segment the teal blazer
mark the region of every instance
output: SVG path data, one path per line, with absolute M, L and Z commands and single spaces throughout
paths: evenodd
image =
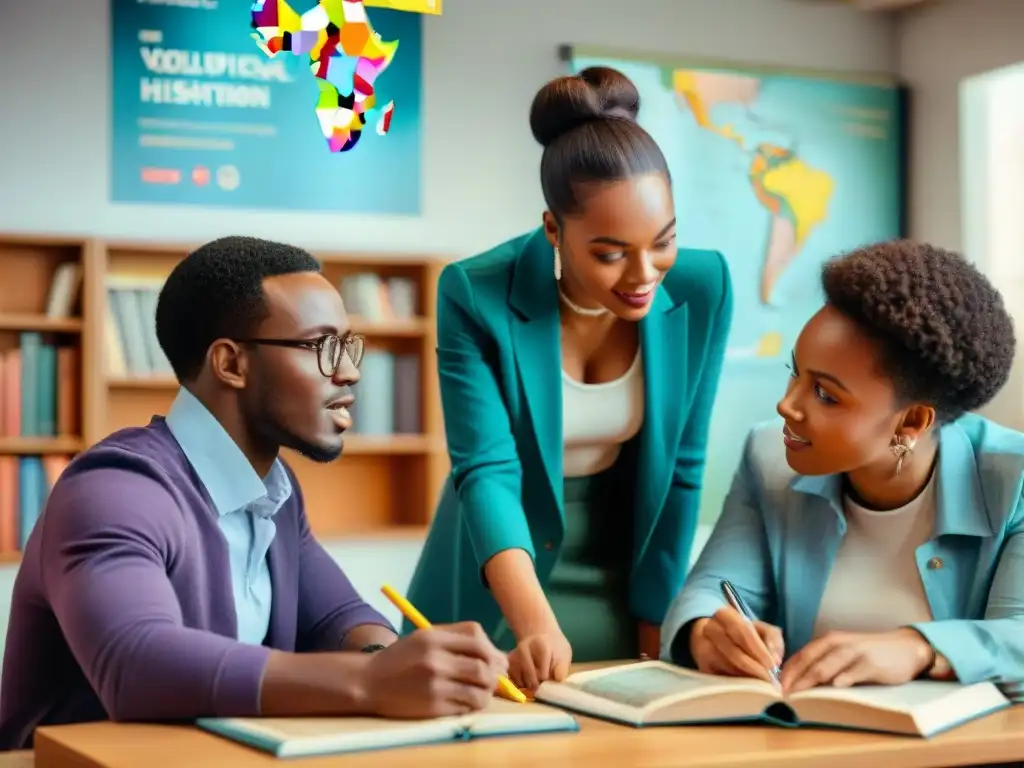
M 973 415 L 968 415 L 940 429 L 935 522 L 931 539 L 917 549 L 916 560 L 934 620 L 912 625 L 949 661 L 961 682 L 974 683 L 999 674 L 1024 679 L 1024 435 Z M 680 630 L 693 619 L 710 616 L 723 605 L 720 580 L 730 579 L 758 617 L 783 629 L 787 657 L 809 643 L 827 579 L 845 531 L 841 476 L 797 476 L 786 465 L 779 421 L 755 428 L 747 441 L 742 460 L 714 531 L 666 617 L 661 634 L 661 658 L 689 665 L 689 653 Z
M 438 286 L 437 357 L 446 435 L 452 468 L 409 589 L 409 600 L 434 623 L 476 620 L 494 637 L 503 617 L 484 581 L 482 567 L 495 553 L 520 547 L 532 556 L 541 585 L 545 584 L 558 557 L 563 533 L 563 449 L 559 302 L 553 268 L 553 251 L 542 230 L 536 230 L 474 257 L 445 266 Z M 634 519 L 635 523 L 630 602 L 637 618 L 659 625 L 685 576 L 697 521 L 709 423 L 732 315 L 732 290 L 726 262 L 718 252 L 680 249 L 676 263 L 657 290 L 650 313 L 639 323 L 645 376 L 645 420 L 638 438 Z

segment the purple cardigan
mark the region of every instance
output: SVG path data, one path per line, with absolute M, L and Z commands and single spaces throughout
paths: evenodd
M 36 726 L 98 720 L 184 720 L 207 716 L 258 716 L 261 679 L 270 650 L 301 651 L 336 649 L 347 632 L 362 624 L 392 625 L 361 599 L 343 572 L 311 535 L 299 487 L 292 473 L 294 493 L 275 516 L 277 531 L 268 554 L 273 589 L 272 614 L 265 646 L 249 645 L 236 641 L 236 620 L 226 547 L 211 501 L 162 418 L 157 417 L 146 427 L 120 430 L 78 456 L 63 473 L 29 539 L 15 583 L 0 690 L 0 751 L 30 747 Z

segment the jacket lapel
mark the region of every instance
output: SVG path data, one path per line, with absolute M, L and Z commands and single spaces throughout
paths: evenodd
M 988 538 L 996 535 L 987 514 L 988 506 L 979 476 L 979 470 L 970 439 L 959 425 L 954 422 L 941 428 L 938 465 L 936 469 L 936 507 L 932 538 L 917 549 L 915 555 L 934 620 L 941 621 L 955 618 L 967 603 L 972 584 L 960 566 L 964 564 L 964 553 L 977 549 L 967 542 L 971 539 Z M 1011 505 L 1013 500 L 994 500 L 997 508 Z M 1002 484 L 991 483 L 994 494 Z M 937 569 L 934 563 L 942 563 Z
M 542 461 L 553 496 L 560 515 L 563 507 L 563 440 L 561 372 L 561 343 L 557 288 L 553 270 L 553 250 L 539 229 L 526 243 L 516 263 L 511 288 L 510 303 L 513 310 L 511 331 L 517 368 L 532 422 Z
M 782 543 L 786 553 L 780 560 L 778 600 L 778 618 L 786 628 L 787 655 L 801 648 L 811 640 L 827 582 L 847 528 L 846 520 L 842 505 L 842 475 L 798 476 L 790 484 L 799 503 L 788 518 Z
M 637 490 L 635 524 L 636 556 L 634 562 L 639 562 L 649 543 L 671 485 L 672 472 L 692 394 L 687 377 L 688 365 L 688 312 L 685 304 L 675 305 L 664 287 L 659 287 L 651 311 L 640 323 L 641 348 L 643 357 L 645 402 L 637 468 Z
M 688 343 L 688 314 L 686 304 L 675 304 L 664 287 L 659 287 L 650 313 L 639 323 L 644 370 L 645 416 L 639 439 L 635 528 L 637 561 L 648 545 L 670 487 L 673 468 L 692 393 L 686 374 L 690 368 Z M 561 515 L 563 508 L 563 436 L 561 372 L 561 340 L 557 288 L 553 272 L 553 252 L 541 229 L 526 241 L 515 267 L 509 300 L 513 311 L 511 328 L 517 367 L 549 485 Z

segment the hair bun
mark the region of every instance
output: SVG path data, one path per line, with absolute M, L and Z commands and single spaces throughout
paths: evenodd
M 530 113 L 530 126 L 535 139 L 546 148 L 559 137 L 579 126 L 592 121 L 613 118 L 636 120 L 640 105 L 640 97 L 635 85 L 619 71 L 606 67 L 589 67 L 572 76 L 564 76 L 551 81 L 541 88 L 534 98 Z

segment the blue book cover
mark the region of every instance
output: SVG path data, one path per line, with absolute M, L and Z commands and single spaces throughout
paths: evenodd
M 19 549 L 24 550 L 31 532 L 42 511 L 48 490 L 46 478 L 40 457 L 36 456 L 24 456 L 19 458 L 19 485 L 18 518 Z
M 368 350 L 365 354 L 360 366 L 360 382 L 354 387 L 355 401 L 353 411 L 354 432 L 358 434 L 372 436 L 388 436 L 395 432 L 394 391 L 395 387 L 395 356 L 387 351 L 377 350 Z

